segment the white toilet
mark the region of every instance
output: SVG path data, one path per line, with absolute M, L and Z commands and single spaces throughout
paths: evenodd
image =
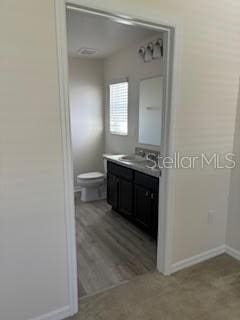
M 89 173 L 84 173 L 77 176 L 77 180 L 78 184 L 81 188 L 81 200 L 84 202 L 94 201 L 104 199 L 106 198 L 106 191 L 105 174 L 100 172 L 87 172 Z M 105 160 L 104 162 L 104 170 L 105 168 Z

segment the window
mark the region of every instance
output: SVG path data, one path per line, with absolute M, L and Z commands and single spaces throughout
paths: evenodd
M 128 135 L 128 81 L 124 80 L 125 81 L 110 84 L 109 88 L 110 94 L 110 131 L 112 134 L 123 135 Z

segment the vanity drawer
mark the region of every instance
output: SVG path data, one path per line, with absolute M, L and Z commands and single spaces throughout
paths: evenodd
M 146 188 L 148 188 L 152 190 L 153 191 L 158 192 L 159 180 L 158 178 L 150 176 L 146 174 L 136 171 L 135 172 L 135 176 L 134 180 L 135 184 L 137 184 Z
M 110 161 L 108 161 L 107 164 L 107 171 L 112 174 L 123 178 L 127 180 L 132 181 L 133 179 L 133 170 L 130 169 L 120 165 L 118 165 Z

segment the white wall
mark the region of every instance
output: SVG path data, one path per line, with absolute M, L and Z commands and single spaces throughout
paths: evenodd
M 47 0 L 38 1 L 26 0 L 2 0 L 0 4 L 0 37 L 1 41 L 0 60 L 0 214 L 0 318 L 6 320 L 28 320 L 65 307 L 69 305 L 68 288 L 68 278 L 66 244 L 66 228 L 64 216 L 63 163 L 59 108 L 59 96 L 54 9 L 54 2 Z
M 191 153 L 208 151 L 215 152 L 231 152 L 233 147 L 233 141 L 240 62 L 240 44 L 239 40 L 240 26 L 239 14 L 240 4 L 239 0 L 223 1 L 216 0 L 210 1 L 204 0 L 200 3 L 190 0 L 171 1 L 159 0 L 140 1 L 134 0 L 111 1 L 101 0 L 100 7 L 123 14 L 155 19 L 172 22 L 178 26 L 178 34 L 180 41 L 178 57 L 179 80 L 178 78 L 179 90 L 176 120 L 176 150 Z M 223 170 L 176 170 L 175 198 L 171 200 L 174 220 L 172 250 L 173 254 L 172 259 L 173 263 L 224 244 L 228 206 L 228 195 L 230 179 L 230 172 Z M 217 214 L 213 225 L 208 225 L 208 210 L 215 210 Z M 81 0 L 82 5 L 96 6 L 96 0 Z M 125 151 L 132 151 L 128 144 Z
M 239 85 L 238 98 L 238 104 L 236 120 L 235 126 L 234 145 L 233 151 L 236 157 L 237 163 L 236 167 L 232 170 L 229 197 L 229 210 L 227 230 L 227 238 L 226 242 L 228 246 L 240 252 L 240 87 Z
M 104 83 L 103 78 L 103 60 L 97 59 L 92 59 L 70 58 L 69 63 L 70 106 L 71 116 L 72 144 L 73 150 L 73 157 L 74 175 L 75 187 L 77 184 L 77 175 L 83 173 L 95 171 L 99 171 L 103 172 L 103 162 L 102 155 L 104 152 L 104 120 L 103 97 L 103 87 Z
M 141 79 L 149 78 L 161 75 L 164 75 L 164 59 L 159 59 L 146 63 L 139 57 L 138 50 L 141 45 L 145 45 L 152 39 L 157 39 L 163 36 L 161 33 L 159 35 L 125 49 L 120 51 L 106 59 L 104 64 L 105 84 L 105 92 L 106 96 L 105 103 L 105 148 L 107 153 L 121 153 L 130 154 L 134 152 L 136 146 L 149 147 L 147 148 L 158 150 L 158 147 L 154 146 L 138 145 L 138 139 L 139 95 L 139 87 Z M 108 87 L 110 82 L 122 78 L 128 78 L 129 84 L 129 105 L 128 136 L 112 135 L 109 130 L 109 101 Z

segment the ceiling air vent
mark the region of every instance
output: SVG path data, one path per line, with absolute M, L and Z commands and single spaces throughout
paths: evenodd
M 80 55 L 84 55 L 86 56 L 93 55 L 97 53 L 97 50 L 92 48 L 80 48 L 77 53 Z

